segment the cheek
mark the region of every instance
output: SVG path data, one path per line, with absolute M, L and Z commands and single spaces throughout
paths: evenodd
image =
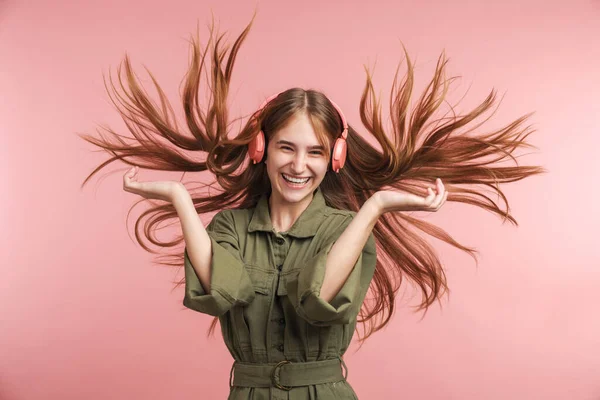
M 276 169 L 273 164 L 272 162 L 267 162 L 266 165 L 266 171 L 268 176 L 271 181 L 272 182 L 274 178 L 274 175 L 278 174 L 277 173 Z
M 313 170 L 316 174 L 320 176 L 324 176 L 326 174 L 328 167 L 328 160 L 324 159 L 320 159 L 322 160 L 319 160 L 313 164 Z
M 284 161 L 281 156 L 277 154 L 277 152 L 270 153 L 265 162 L 266 166 L 266 170 L 268 175 L 271 182 L 272 183 L 276 181 L 278 177 L 279 173 L 279 169 L 284 165 Z
M 285 160 L 283 158 L 278 152 L 272 152 L 267 158 L 266 165 L 267 163 L 267 168 L 271 170 L 272 171 L 274 171 L 279 168 L 283 165 Z

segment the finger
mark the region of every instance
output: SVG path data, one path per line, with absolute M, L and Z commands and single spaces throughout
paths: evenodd
M 445 189 L 446 189 L 444 184 L 442 180 L 440 179 L 442 178 L 437 178 L 437 183 L 439 192 L 440 191 L 445 191 Z
M 137 179 L 135 175 L 135 167 L 133 167 L 124 175 L 123 180 L 123 186 L 125 190 L 129 191 L 131 191 L 127 189 L 134 189 L 140 186 L 137 182 Z
M 443 188 L 443 189 L 440 195 L 441 199 L 441 200 L 442 205 L 445 201 L 447 197 L 449 192 L 448 191 L 444 185 Z
M 433 190 L 433 189 L 429 187 L 427 188 L 428 194 L 428 195 L 424 200 L 424 204 L 428 206 L 430 206 L 433 202 L 435 200 L 436 194 Z
M 448 196 L 448 191 L 445 191 L 443 195 L 442 194 L 441 199 L 437 206 L 437 209 L 441 208 L 445 203 Z
M 436 187 L 438 195 L 440 195 L 444 193 L 445 187 L 441 179 L 440 178 L 436 178 Z
M 438 196 L 440 200 L 442 200 L 446 192 L 447 192 L 446 189 L 441 180 L 439 182 L 438 192 Z
M 440 207 L 440 203 L 443 197 L 443 194 L 439 195 L 441 194 L 438 193 L 432 202 L 430 206 L 430 208 L 435 210 Z
M 441 191 L 443 192 L 439 193 L 436 203 L 436 204 L 439 208 L 443 202 L 446 195 L 446 193 L 445 191 Z
M 127 180 L 131 180 L 135 179 L 136 173 L 137 172 L 135 168 L 136 167 L 133 167 L 129 169 L 124 176 Z
M 444 200 L 444 196 L 446 195 L 445 186 L 444 188 L 442 181 L 441 183 L 441 179 L 438 178 L 436 179 L 438 192 L 434 200 L 431 205 L 432 208 L 437 209 L 441 206 Z

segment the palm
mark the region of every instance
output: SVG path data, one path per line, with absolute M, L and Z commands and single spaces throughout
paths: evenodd
M 139 195 L 147 199 L 156 199 L 166 201 L 172 201 L 173 195 L 179 182 L 171 181 L 159 181 L 139 182 L 137 174 L 140 169 L 136 166 L 126 172 L 123 178 L 123 188 L 125 191 Z
M 447 199 L 448 194 L 441 180 L 437 179 L 435 190 L 429 187 L 427 188 L 428 196 L 424 197 L 405 192 L 390 190 L 384 190 L 377 192 L 378 199 L 384 212 L 395 211 L 438 211 Z

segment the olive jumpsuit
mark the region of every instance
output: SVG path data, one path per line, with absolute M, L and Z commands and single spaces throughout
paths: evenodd
M 329 303 L 319 297 L 324 276 L 327 256 L 333 244 L 348 225 L 356 213 L 327 206 L 321 190 L 317 189 L 310 204 L 287 232 L 276 232 L 271 224 L 267 194 L 261 197 L 254 209 L 224 210 L 216 214 L 206 229 L 212 243 L 211 292 L 206 294 L 193 268 L 185 249 L 184 253 L 186 288 L 183 303 L 187 308 L 218 317 L 224 341 L 234 359 L 228 400 L 304 400 L 357 399 L 355 392 L 346 380 L 342 356 L 350 344 L 356 325 L 356 318 L 369 287 L 376 265 L 375 240 L 371 234 L 344 286 Z

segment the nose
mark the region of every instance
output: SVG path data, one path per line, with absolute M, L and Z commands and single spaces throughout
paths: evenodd
M 306 167 L 306 157 L 304 153 L 302 152 L 297 152 L 294 157 L 292 161 L 291 168 L 293 173 L 299 175 L 300 175 L 305 171 Z

